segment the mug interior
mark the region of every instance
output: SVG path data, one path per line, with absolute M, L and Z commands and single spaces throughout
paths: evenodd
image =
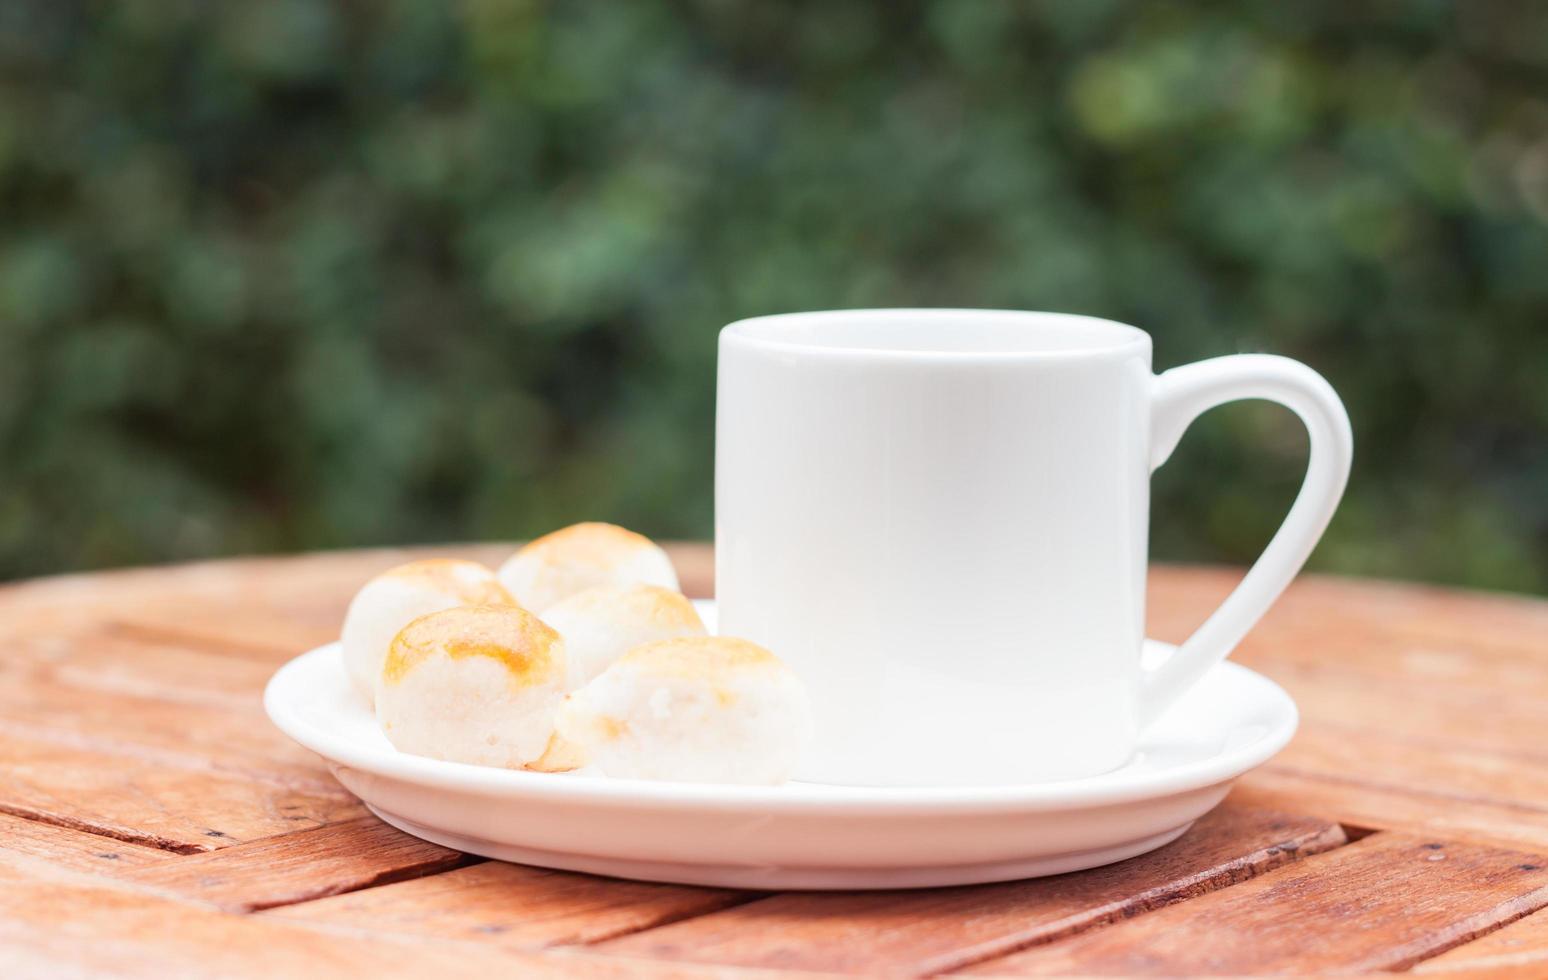
M 1148 335 L 1136 328 L 1110 320 L 1071 314 L 990 310 L 948 309 L 878 309 L 785 314 L 752 318 L 733 323 L 724 330 L 728 335 L 756 343 L 816 350 L 948 354 L 1037 354 L 1109 351 L 1148 344 Z

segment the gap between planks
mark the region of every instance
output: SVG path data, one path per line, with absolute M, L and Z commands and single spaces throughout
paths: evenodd
M 1303 858 L 1342 851 L 1349 838 L 1387 838 L 1383 832 L 1314 823 L 1250 811 L 1224 814 L 1223 827 L 1200 827 L 1214 838 L 1196 842 L 1207 849 L 1229 839 L 1236 859 L 1217 859 L 1190 877 L 1186 872 L 1202 855 L 1183 851 L 1157 869 L 1165 854 L 1051 879 L 906 893 L 766 894 L 650 885 L 490 862 L 418 840 L 367 817 L 125 869 L 119 880 L 165 895 L 237 913 L 267 910 L 300 925 L 361 935 L 397 931 L 527 950 L 567 945 L 606 956 L 772 968 L 823 969 L 862 966 L 858 963 L 806 961 L 788 956 L 706 956 L 662 938 L 684 928 L 713 937 L 731 932 L 755 944 L 766 902 L 811 906 L 820 921 L 846 920 L 875 937 L 878 947 L 862 951 L 868 968 L 923 976 L 964 969 L 1036 968 L 1036 950 L 1088 945 L 1120 925 L 1185 902 L 1207 907 L 1269 871 L 1287 872 Z M 889 959 L 887 916 L 921 903 L 936 905 L 936 922 L 979 922 L 1010 911 L 1012 931 L 986 938 L 964 932 L 951 938 L 952 951 L 929 953 L 915 943 L 904 959 Z M 1507 909 L 1482 910 L 1452 922 L 1444 940 L 1408 946 L 1407 955 L 1381 964 L 1385 969 L 1406 969 L 1499 930 L 1542 903 L 1525 899 Z M 469 892 L 458 876 L 475 876 L 501 883 L 476 901 L 524 921 L 509 937 L 500 937 L 510 926 L 483 925 L 447 897 Z M 1038 921 L 1037 894 L 1063 893 L 1073 913 L 1062 920 Z M 1121 902 L 1102 904 L 1103 877 L 1127 896 Z M 1243 833 L 1276 832 L 1245 854 Z M 403 911 L 415 907 L 419 923 L 402 920 Z M 820 942 L 818 957 L 832 953 L 833 944 Z M 911 909 L 921 925 L 929 908 Z
M 212 768 L 183 768 L 176 754 L 134 751 L 129 754 L 84 751 L 46 738 L 22 738 L 6 733 L 0 725 L 0 800 L 7 811 L 29 817 L 45 816 L 60 825 L 88 829 L 106 836 L 152 844 L 171 850 L 205 851 L 338 822 L 365 812 L 359 802 L 335 784 L 322 793 L 320 787 L 302 792 Z
M 0 850 L 0 974 L 8 977 L 122 977 L 213 976 L 267 980 L 277 977 L 463 977 L 473 980 L 512 976 L 541 980 L 593 977 L 604 980 L 640 975 L 631 964 L 605 960 L 596 962 L 563 953 L 535 954 L 464 943 L 427 942 L 413 935 L 374 935 L 369 942 L 352 941 L 349 935 L 256 915 L 236 915 L 154 894 L 120 880 L 73 871 L 27 857 L 9 858 Z M 673 968 L 670 975 L 726 978 L 724 971 Z
M 489 942 L 507 933 L 505 944 L 527 949 L 597 941 L 761 898 L 764 894 L 622 881 L 488 861 L 412 837 L 369 815 L 315 829 L 270 837 L 140 868 L 122 877 L 166 897 L 197 902 L 231 913 L 266 912 L 305 923 L 365 932 L 422 933 Z M 497 916 L 520 909 L 516 921 L 500 921 Z M 401 928 L 392 917 L 407 913 Z M 435 928 L 424 929 L 427 920 L 435 920 Z
M 261 912 L 322 927 L 360 933 L 387 932 L 486 942 L 520 950 L 572 946 L 608 954 L 675 960 L 679 951 L 670 938 L 682 931 L 740 935 L 773 905 L 789 904 L 832 921 L 858 922 L 900 911 L 944 921 L 966 920 L 943 948 L 927 950 L 917 944 L 894 950 L 893 960 L 868 957 L 866 965 L 923 974 L 957 968 L 1102 926 L 1246 880 L 1267 870 L 1343 844 L 1347 836 L 1336 824 L 1229 804 L 1201 820 L 1196 832 L 1154 854 L 1102 869 L 1045 879 L 955 889 L 837 894 L 761 893 L 630 882 L 494 862 L 474 863 L 457 852 L 417 840 L 369 817 L 243 844 L 138 870 L 129 879 L 168 894 L 209 904 L 230 912 Z M 778 956 L 732 959 L 737 965 L 826 969 L 844 965 L 832 962 L 784 962 Z
M 0 855 L 17 855 L 45 860 L 54 866 L 113 877 L 133 868 L 176 859 L 174 852 L 134 842 L 128 842 L 51 822 L 5 813 L 0 815 Z
M 1523 917 L 1495 931 L 1454 947 L 1437 956 L 1420 961 L 1413 969 L 1418 974 L 1441 974 L 1465 971 L 1472 975 L 1490 972 L 1508 973 L 1513 976 L 1548 976 L 1548 908 Z
M 110 827 L 58 814 L 39 811 L 17 806 L 0 801 L 0 813 L 40 825 L 56 827 L 62 830 L 85 834 L 177 855 L 202 853 L 201 849 L 195 846 L 155 835 L 126 829 Z
M 483 859 L 414 838 L 367 815 L 308 830 L 272 836 L 139 869 L 125 877 L 136 883 L 177 898 L 202 902 L 229 912 L 244 913 L 327 897 L 371 887 L 388 885 L 465 866 Z
M 1210 893 L 1186 904 L 976 965 L 965 972 L 977 975 L 1069 975 L 1073 973 L 1163 976 L 1362 973 L 1405 970 L 1495 931 L 1548 904 L 1548 861 L 1536 854 L 1385 831 L 1302 862 L 1285 865 L 1231 889 Z
M 669 962 L 780 969 L 926 975 L 959 968 L 1034 945 L 1051 942 L 1231 886 L 1306 856 L 1343 845 L 1344 832 L 1331 822 L 1225 803 L 1171 845 L 1118 864 L 1052 877 L 976 886 L 885 892 L 791 892 L 590 945 L 598 953 Z
M 590 960 L 589 950 L 597 943 L 686 921 L 761 900 L 768 894 L 603 878 L 582 874 L 490 861 L 396 885 L 366 889 L 326 899 L 283 906 L 264 911 L 261 915 L 363 937 L 386 934 L 413 935 L 429 941 L 471 942 L 522 951 L 567 949 Z

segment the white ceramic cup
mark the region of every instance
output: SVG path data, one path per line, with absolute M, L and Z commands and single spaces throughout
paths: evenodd
M 1268 355 L 1228 355 L 1152 375 L 1150 336 L 1132 326 L 1081 316 L 1003 311 L 898 309 L 803 313 L 742 320 L 723 329 L 719 341 L 716 482 L 717 594 L 721 632 L 763 643 L 793 667 L 811 689 L 818 736 L 798 779 L 865 785 L 1005 784 L 1092 776 L 1126 764 L 1142 728 L 1233 649 L 1298 572 L 1336 508 L 1349 473 L 1352 439 L 1346 412 L 1329 384 L 1302 363 Z M 1214 405 L 1254 397 L 1282 403 L 1300 416 L 1311 437 L 1305 484 L 1282 526 L 1238 588 L 1163 666 L 1142 667 L 1150 473 L 1167 459 L 1190 421 Z

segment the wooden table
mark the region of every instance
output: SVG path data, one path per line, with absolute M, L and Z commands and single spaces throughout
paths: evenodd
M 1303 730 L 1280 758 L 1244 779 L 1223 805 L 1167 849 L 1103 869 L 1029 882 L 909 893 L 767 894 L 633 883 L 483 861 L 406 837 L 371 818 L 313 756 L 282 738 L 262 716 L 258 692 L 274 668 L 298 652 L 334 638 L 348 597 L 371 574 L 423 552 L 378 551 L 204 564 L 39 580 L 0 588 L 0 977 L 100 974 L 263 976 L 533 976 L 740 975 L 761 970 L 888 974 L 1232 974 L 1406 970 L 1548 977 L 1548 601 L 1314 576 L 1298 582 L 1236 655 L 1288 688 L 1303 710 Z M 1230 570 L 1165 568 L 1152 575 L 1151 635 L 1180 640 L 1235 581 Z M 674 549 L 689 593 L 708 594 L 711 556 L 702 545 Z M 438 550 L 497 562 L 508 546 Z

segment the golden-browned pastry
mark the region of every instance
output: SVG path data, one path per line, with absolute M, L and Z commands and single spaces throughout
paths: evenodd
M 376 683 L 393 637 L 413 619 L 438 611 L 464 605 L 513 603 L 513 599 L 489 568 L 471 561 L 432 559 L 403 564 L 375 577 L 357 593 L 349 607 L 342 629 L 341 645 L 344 663 L 355 686 L 370 701 L 374 701 Z
M 707 630 L 691 602 L 677 592 L 655 585 L 637 585 L 629 587 L 588 589 L 564 599 L 545 610 L 541 618 L 564 638 L 569 666 L 569 688 L 574 690 L 590 681 L 630 649 L 648 643 L 685 636 L 704 636 Z
M 556 720 L 557 733 L 601 775 L 627 778 L 773 785 L 789 778 L 812 737 L 812 719 L 806 691 L 797 676 L 770 652 L 745 640 L 720 637 L 688 637 L 649 644 L 633 649 L 565 701 Z
M 388 739 L 400 751 L 450 761 L 519 769 L 543 755 L 553 732 L 555 712 L 563 698 L 567 668 L 562 638 L 535 616 L 513 604 L 446 609 L 414 620 L 393 639 L 384 663 L 376 699 L 376 717 Z
M 678 578 L 665 552 L 646 537 L 614 525 L 602 523 L 581 523 L 550 533 L 527 544 L 508 559 L 497 572 L 501 583 L 522 606 L 540 614 L 561 600 L 589 588 L 653 584 L 678 592 Z

